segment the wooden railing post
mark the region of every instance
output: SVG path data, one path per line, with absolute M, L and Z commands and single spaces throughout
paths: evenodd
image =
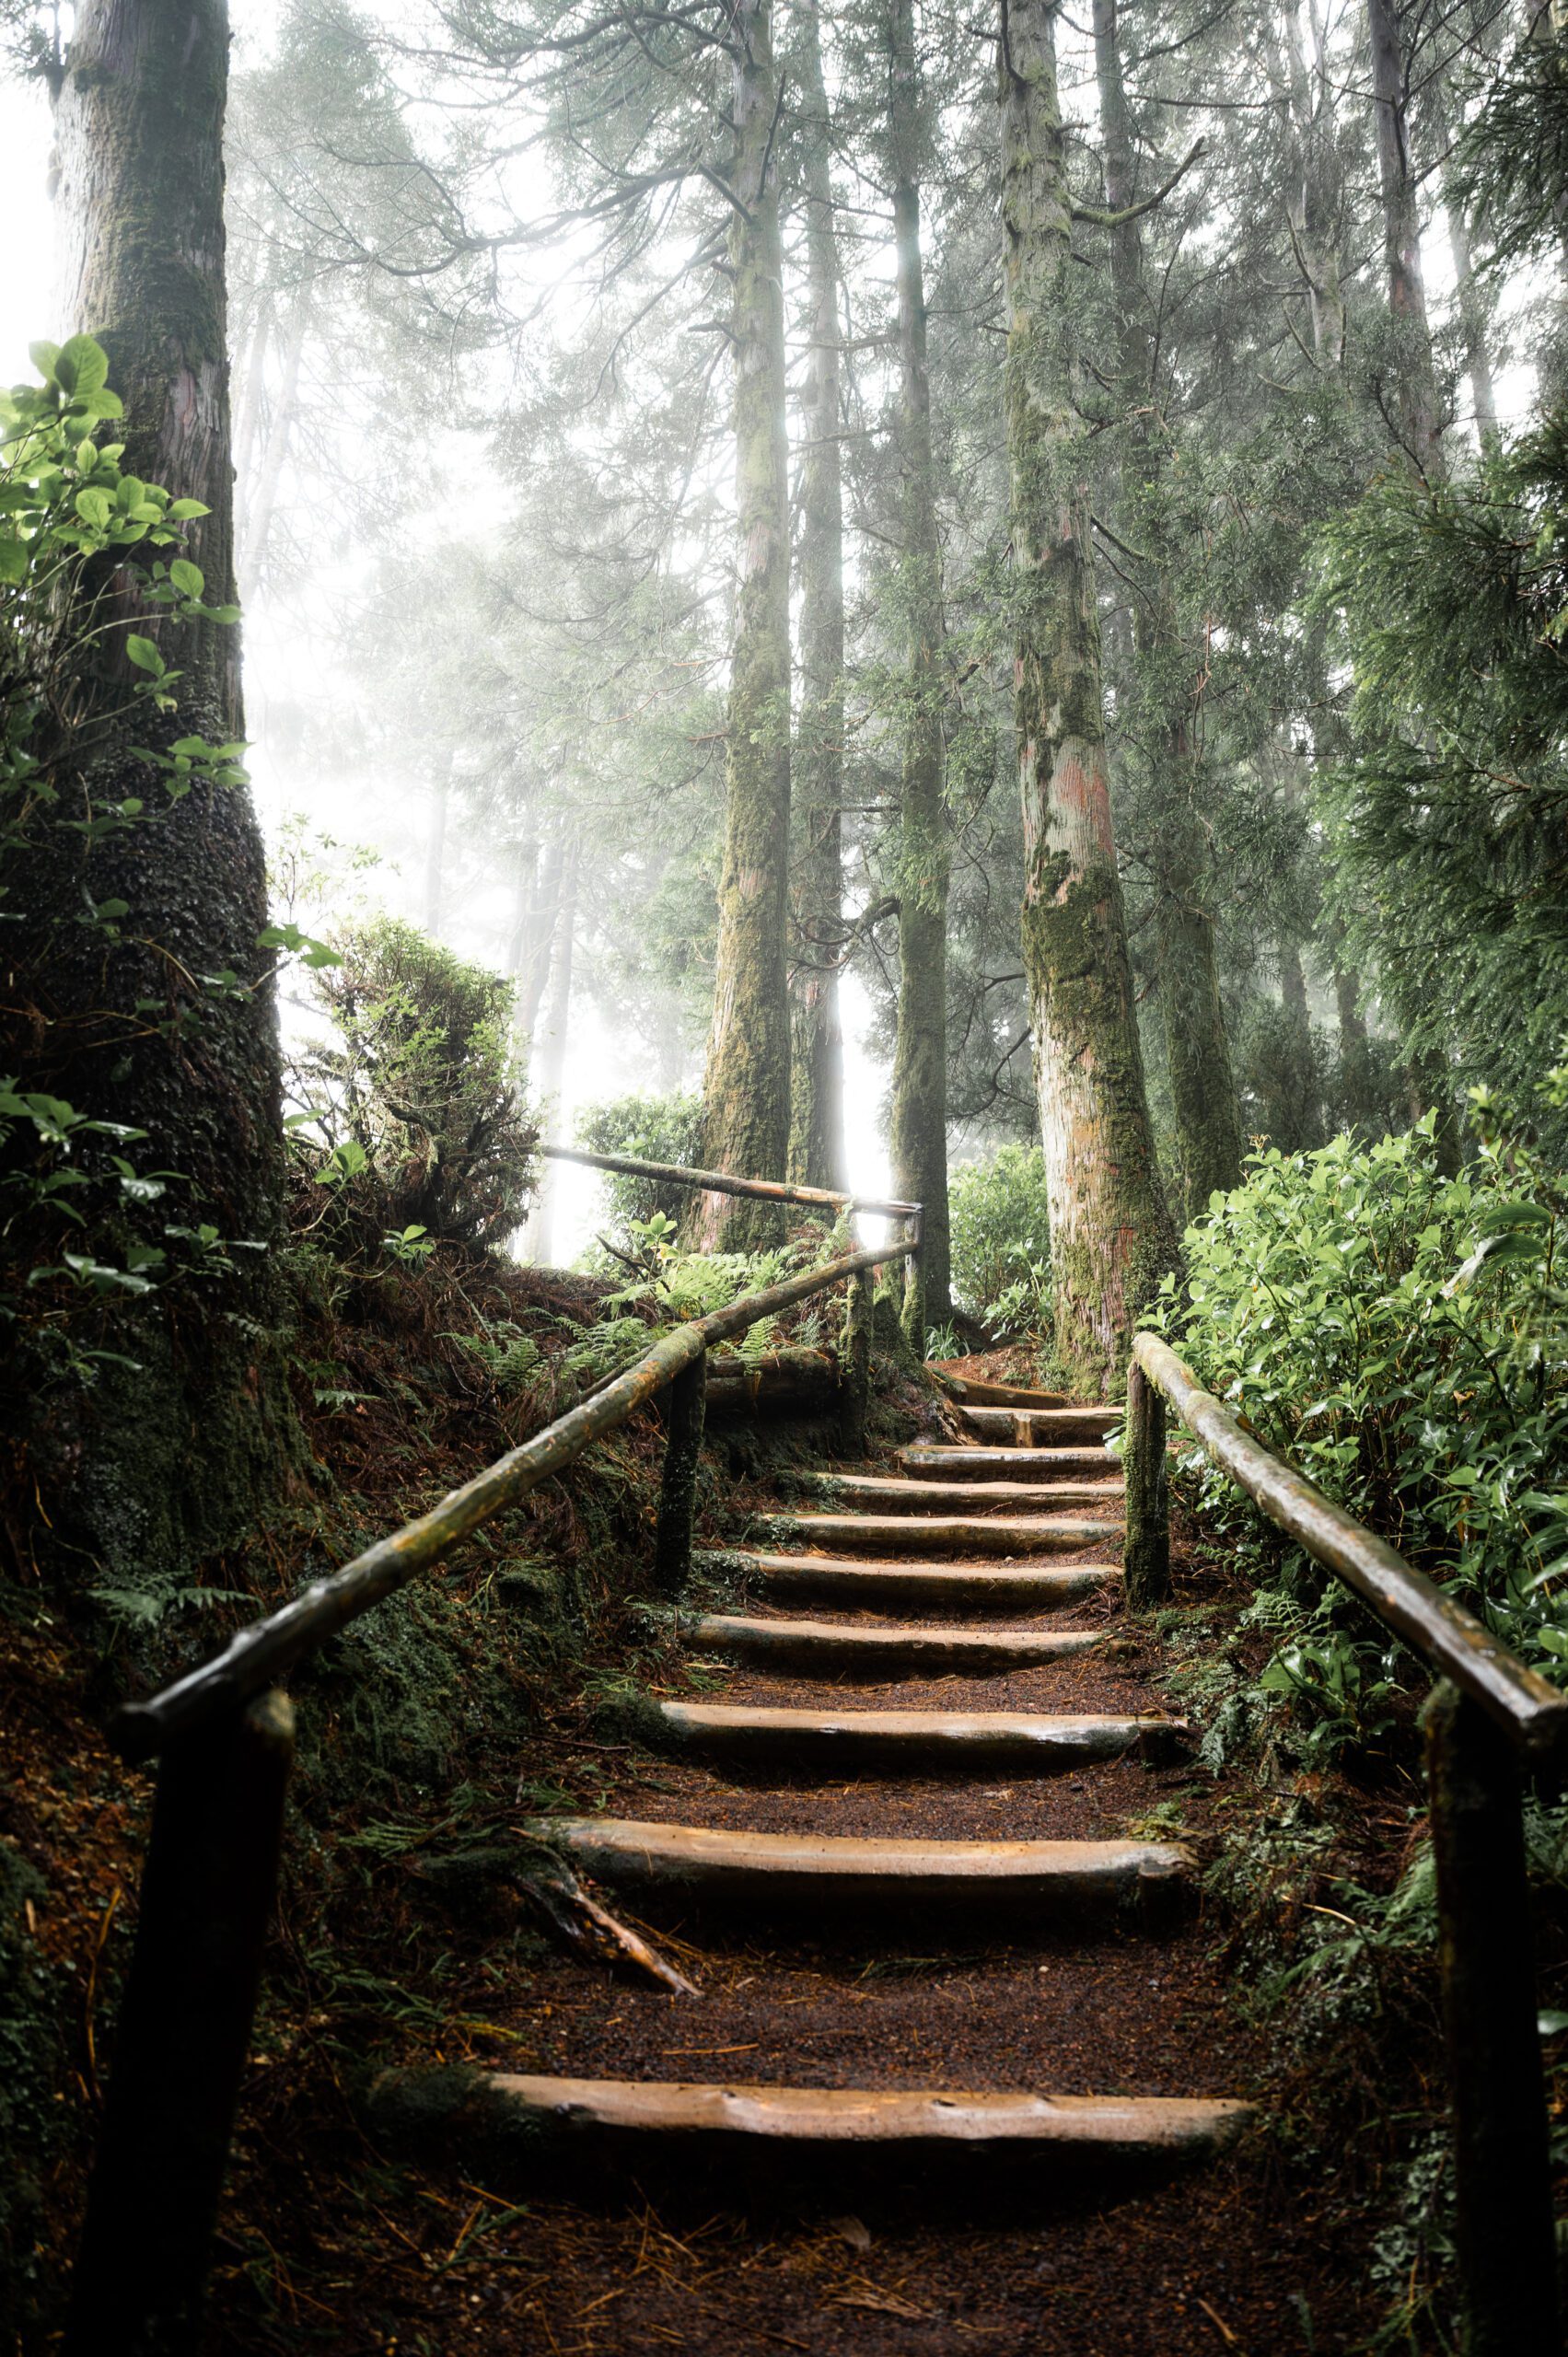
M 215 2223 L 251 2029 L 266 1933 L 274 1903 L 285 1793 L 295 1742 L 289 1701 L 275 1691 L 171 1740 L 161 1758 L 133 1956 L 116 2030 L 111 2077 L 74 2281 L 66 2357 L 184 2357 L 198 2342 Z
M 1165 1599 L 1169 1586 L 1169 1514 L 1165 1400 L 1135 1358 L 1129 1364 L 1123 1461 L 1125 1500 L 1124 1593 L 1129 1610 L 1146 1611 Z
M 851 1276 L 847 1286 L 842 1349 L 843 1364 L 841 1451 L 845 1459 L 857 1460 L 865 1456 L 869 1403 L 875 1296 L 873 1274 L 865 1269 Z
M 668 1394 L 667 1438 L 655 1548 L 654 1582 L 657 1595 L 677 1602 L 684 1593 L 690 1572 L 698 1469 L 704 1428 L 707 1354 L 705 1350 L 672 1378 Z
M 1432 1835 L 1436 1866 L 1440 1971 L 1453 2111 L 1458 2270 L 1467 2327 L 1466 2357 L 1557 2357 L 1561 2349 L 1547 2111 L 1538 2026 L 1532 1927 L 1523 1831 L 1521 1775 L 1507 1737 L 1477 1702 L 1446 1680 L 1435 1689 L 1425 1713 Z

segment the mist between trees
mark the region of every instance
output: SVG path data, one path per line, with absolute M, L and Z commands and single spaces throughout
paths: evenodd
M 191 554 L 243 609 L 252 778 L 269 837 L 280 955 L 307 954 L 283 994 L 297 1077 L 323 1019 L 309 944 L 361 970 L 378 909 L 511 988 L 484 1036 L 534 1109 L 517 1133 L 621 1097 L 710 1166 L 839 1186 L 885 1135 L 892 1190 L 926 1204 L 921 1320 L 991 1307 L 951 1292 L 949 1168 L 1038 1147 L 1049 1243 L 1031 1181 L 1011 1283 L 1051 1309 L 1058 1365 L 1086 1388 L 1116 1376 L 1131 1324 L 1255 1137 L 1289 1152 L 1434 1115 L 1442 1155 L 1460 1155 L 1466 1090 L 1499 1086 L 1553 1138 L 1560 1116 L 1532 1095 L 1566 1028 L 1556 501 L 1562 475 L 1562 55 L 1554 19 L 1481 0 L 1451 8 L 1098 0 L 1086 21 L 1016 0 L 993 22 L 938 5 L 536 6 L 483 0 L 238 6 L 225 120 L 222 7 L 197 9 L 214 64 L 204 93 L 147 71 L 106 98 L 83 70 L 118 12 L 87 5 L 64 53 L 51 10 L 5 7 L 17 85 L 55 111 L 71 330 L 101 333 L 138 477 L 203 500 Z M 279 1190 L 259 842 L 240 785 L 198 796 L 233 838 L 131 835 L 122 900 L 202 901 L 176 950 L 193 976 L 226 972 L 249 1179 L 212 1174 L 212 1109 L 146 1119 L 169 1033 L 46 1051 L 33 1079 L 82 1117 L 139 1127 L 264 1243 Z M 223 203 L 227 268 L 176 298 L 139 276 L 127 211 L 183 212 L 213 239 Z M 238 740 L 238 633 L 200 613 L 170 722 Z M 67 987 L 56 908 L 18 1008 L 58 1044 L 92 999 L 85 972 Z M 196 482 L 181 476 L 158 335 L 207 389 Z M 714 1198 L 687 1241 L 738 1249 L 772 1237 L 756 1205 Z M 32 847 L 39 892 L 70 899 L 73 875 Z M 538 1190 L 521 1248 L 559 1248 Z M 169 148 L 205 157 L 203 192 L 170 177 Z

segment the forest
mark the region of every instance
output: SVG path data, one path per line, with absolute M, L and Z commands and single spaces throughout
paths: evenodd
M 1549 2356 L 1568 2281 L 1568 17 L 1549 0 L 0 0 L 0 2348 L 6 2351 L 752 2351 Z

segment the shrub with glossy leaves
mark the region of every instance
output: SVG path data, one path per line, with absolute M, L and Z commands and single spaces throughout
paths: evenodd
M 583 1109 L 576 1121 L 577 1143 L 588 1150 L 670 1165 L 695 1166 L 700 1162 L 703 1103 L 698 1093 L 676 1091 L 666 1095 L 640 1091 Z M 610 1234 L 623 1248 L 634 1244 L 633 1229 L 660 1215 L 679 1226 L 691 1202 L 688 1189 L 627 1175 L 605 1174 L 603 1182 L 610 1207 Z
M 1050 1319 L 1050 1259 L 1049 1217 L 1044 1159 L 1039 1147 L 1012 1143 L 1000 1146 L 989 1161 L 963 1166 L 953 1173 L 948 1189 L 953 1288 L 961 1305 L 997 1331 L 1045 1329 Z
M 1167 1284 L 1164 1318 L 1201 1380 L 1323 1489 L 1472 1607 L 1547 1674 L 1568 1677 L 1568 1306 L 1561 1263 L 1568 1237 L 1568 1194 L 1559 1175 L 1481 1101 L 1476 1158 L 1458 1178 L 1440 1175 L 1428 1123 L 1365 1148 L 1342 1136 L 1315 1153 L 1254 1155 L 1243 1183 L 1187 1233 L 1188 1301 Z M 1397 1682 L 1424 1680 L 1347 1592 L 1296 1552 L 1279 1553 L 1225 1476 L 1204 1471 L 1205 1495 L 1216 1515 L 1253 1535 L 1268 1571 L 1259 1598 L 1258 1621 L 1283 1638 L 1262 1684 L 1343 1733 L 1365 1732 Z

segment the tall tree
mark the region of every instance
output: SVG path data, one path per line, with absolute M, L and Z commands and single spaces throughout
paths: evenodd
M 1443 480 L 1446 470 L 1442 436 L 1443 424 L 1425 295 L 1418 203 L 1418 177 L 1411 147 L 1408 114 L 1409 76 L 1401 0 L 1366 0 L 1387 285 L 1395 341 L 1396 412 L 1400 438 L 1411 463 L 1429 483 Z
M 1077 301 L 1051 0 L 1013 0 L 1002 9 L 999 49 L 1004 267 L 1008 312 L 1005 393 L 1016 610 L 1015 714 L 1025 827 L 1024 943 L 1050 1210 L 1057 1356 L 1074 1383 L 1091 1390 L 1116 1380 L 1137 1313 L 1174 1258 L 1174 1240 L 1155 1164 L 1110 809 L 1080 370 L 1073 332 Z
M 738 583 L 726 762 L 726 806 L 713 1015 L 703 1089 L 703 1151 L 709 1167 L 752 1178 L 784 1178 L 789 1155 L 791 1039 L 786 958 L 790 784 L 790 567 L 783 277 L 776 151 L 778 97 L 772 51 L 771 0 L 737 0 L 732 21 L 735 153 L 729 254 L 733 281 Z M 710 1196 L 700 1202 L 699 1230 L 710 1245 L 772 1234 L 778 1223 L 765 1209 L 743 1197 Z
M 889 1139 L 895 1190 L 923 1205 L 922 1252 L 912 1278 L 905 1318 L 912 1333 L 923 1336 L 925 1319 L 944 1320 L 950 1309 L 947 1126 L 947 911 L 950 855 L 944 789 L 942 563 L 935 494 L 921 215 L 922 100 L 912 0 L 894 0 L 889 17 L 889 157 L 891 169 L 900 386 L 898 436 L 902 521 L 900 575 L 906 650 L 898 859 L 900 982 Z
M 141 1217 L 151 1225 L 166 1282 L 139 1312 L 133 1356 L 107 1357 L 95 1387 L 55 1421 L 56 1539 L 144 1577 L 235 1540 L 285 1469 L 290 1423 L 275 1334 L 283 1167 L 278 1058 L 261 836 L 245 784 L 200 783 L 176 799 L 145 758 L 190 737 L 226 747 L 243 736 L 237 631 L 213 610 L 232 596 L 233 545 L 222 154 L 229 37 L 226 0 L 81 0 L 59 90 L 56 118 L 66 315 L 102 340 L 123 409 L 124 468 L 203 507 L 189 531 L 189 555 L 204 585 L 180 614 L 148 608 L 143 577 L 127 566 L 98 584 L 81 698 L 98 716 L 89 772 L 62 777 L 62 822 L 128 805 L 143 817 L 117 830 L 55 823 L 22 883 L 27 922 L 11 958 L 31 1039 L 31 1083 L 149 1136 L 168 1192 Z M 172 709 L 155 718 L 128 695 L 132 635 L 155 642 L 168 671 Z M 212 1234 L 200 1283 L 180 1272 L 181 1238 Z M 84 905 L 127 911 L 116 936 L 80 923 Z
M 1137 192 L 1136 154 L 1122 69 L 1117 0 L 1094 0 L 1093 30 L 1099 99 L 1114 308 L 1119 327 L 1118 392 L 1124 438 L 1121 492 L 1130 535 L 1148 555 L 1132 616 L 1144 698 L 1151 705 L 1143 729 L 1150 790 L 1161 1002 L 1181 1191 L 1188 1218 L 1205 1209 L 1213 1190 L 1232 1189 L 1240 1178 L 1243 1139 L 1219 985 L 1209 862 L 1196 799 L 1201 772 L 1192 724 L 1192 684 L 1202 670 L 1198 649 L 1184 648 L 1174 593 L 1175 552 L 1169 546 L 1162 490 L 1168 444 L 1161 405 Z
M 794 771 L 796 853 L 791 884 L 795 937 L 794 1028 L 790 1175 L 797 1183 L 847 1190 L 843 1114 L 843 1046 L 838 970 L 842 940 L 842 811 L 845 637 L 841 412 L 842 276 L 831 173 L 831 124 L 823 76 L 818 7 L 809 0 L 800 11 L 796 65 L 801 83 L 800 126 L 807 252 L 808 362 L 800 404 L 800 702 Z

